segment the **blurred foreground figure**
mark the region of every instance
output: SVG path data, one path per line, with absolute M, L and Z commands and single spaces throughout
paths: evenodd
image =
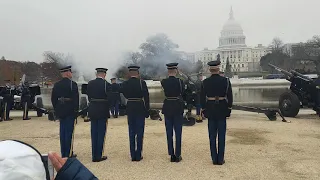
M 98 162 L 103 161 L 107 159 L 107 156 L 104 156 L 104 151 L 105 135 L 107 130 L 108 118 L 110 118 L 108 98 L 108 94 L 111 92 L 111 87 L 109 83 L 105 80 L 107 69 L 105 68 L 96 68 L 97 74 L 96 72 L 97 79 L 92 80 L 88 83 L 87 92 L 89 103 L 88 115 L 91 121 L 91 130 L 92 152 L 92 162 Z
M 79 161 L 75 158 L 62 158 L 56 153 L 49 153 L 49 155 L 43 155 L 36 149 L 32 146 L 23 142 L 14 140 L 5 140 L 0 142 L 0 179 L 3 180 L 64 180 L 73 180 L 77 179 L 86 180 L 96 180 L 97 178 Z M 54 168 L 57 173 L 55 178 L 54 175 Z M 50 161 L 53 167 L 49 166 L 48 161 Z
M 184 92 L 184 82 L 180 79 L 175 77 L 177 74 L 177 68 L 178 63 L 170 63 L 166 64 L 168 71 L 169 78 L 161 80 L 161 84 L 164 90 L 165 98 L 162 109 L 162 113 L 164 114 L 165 118 L 166 133 L 167 137 L 168 153 L 171 157 L 171 162 L 179 162 L 182 160 L 181 153 L 181 144 L 182 128 L 184 108 L 184 102 L 182 96 Z M 173 142 L 173 131 L 174 129 L 176 140 L 176 151 L 174 151 Z
M 139 66 L 128 66 L 129 72 L 131 78 L 123 83 L 122 82 L 121 91 L 127 100 L 128 98 L 127 107 L 127 113 L 129 132 L 130 149 L 130 153 L 132 161 L 139 161 L 143 159 L 142 153 L 143 145 L 143 140 L 145 124 L 145 118 L 149 118 L 149 111 L 150 107 L 149 100 L 149 94 L 147 86 L 144 80 L 139 79 Z
M 213 164 L 218 165 L 224 164 L 225 141 L 226 131 L 226 117 L 229 117 L 230 115 L 233 102 L 232 88 L 229 79 L 224 77 L 219 74 L 219 69 L 220 61 L 212 61 L 207 64 L 210 66 L 210 71 L 212 75 L 204 80 L 202 85 L 201 92 L 201 105 L 204 116 L 208 118 L 208 129 L 209 133 L 210 145 L 211 156 Z M 217 153 L 216 140 L 218 134 L 218 151 Z
M 54 110 L 60 122 L 60 139 L 61 153 L 62 157 L 68 157 L 77 156 L 73 152 L 73 146 L 74 130 L 79 107 L 79 95 L 77 83 L 71 80 L 72 76 L 71 65 L 60 69 L 61 75 L 64 78 L 53 85 L 52 94 L 51 99 Z

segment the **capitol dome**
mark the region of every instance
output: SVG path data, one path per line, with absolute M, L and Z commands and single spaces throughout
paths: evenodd
M 223 28 L 221 32 L 221 36 L 219 39 L 219 48 L 223 48 L 224 47 L 228 48 L 236 46 L 246 46 L 245 42 L 245 38 L 246 38 L 243 33 L 243 30 L 240 24 L 235 20 L 232 7 L 231 7 L 229 15 L 229 19 L 227 21 L 223 26 Z
M 223 26 L 223 30 L 221 31 L 243 31 L 242 27 L 241 27 L 240 23 L 239 23 L 233 18 L 231 19 L 229 19 Z

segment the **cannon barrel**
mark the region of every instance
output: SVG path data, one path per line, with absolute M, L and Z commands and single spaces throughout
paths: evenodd
M 274 65 L 269 63 L 268 65 L 272 67 L 279 72 L 280 72 L 289 77 L 290 78 L 295 75 L 292 74 L 292 73 L 285 70 Z
M 179 70 L 179 72 L 178 70 L 179 74 L 189 81 L 195 84 L 196 84 L 196 82 L 192 80 L 192 78 L 188 75 L 185 74 Z
M 310 77 L 305 76 L 302 74 L 294 70 L 291 70 L 292 74 L 295 76 L 297 76 L 307 81 L 309 81 L 313 82 L 313 79 L 309 78 Z

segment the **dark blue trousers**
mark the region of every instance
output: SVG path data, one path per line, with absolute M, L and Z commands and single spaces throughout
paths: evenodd
M 4 104 L 3 116 L 4 120 L 8 120 L 10 117 L 9 118 L 11 108 L 12 108 L 11 102 L 9 101 L 5 101 Z
M 73 154 L 73 148 L 74 130 L 76 121 L 75 120 L 74 116 L 68 116 L 70 117 L 61 118 L 59 119 L 60 123 L 60 138 L 61 154 L 63 158 L 66 157 L 71 157 Z
M 115 104 L 113 104 L 110 108 L 112 115 L 115 116 L 115 115 L 118 116 L 119 112 L 119 101 L 116 101 Z
M 140 160 L 142 156 L 143 142 L 144 135 L 145 119 L 144 115 L 128 115 L 128 122 L 129 132 L 130 150 L 130 154 L 132 159 Z
M 212 161 L 216 163 L 222 163 L 224 159 L 225 147 L 226 127 L 226 118 L 222 119 L 217 119 L 209 118 L 208 121 L 208 127 L 210 143 L 210 149 L 211 153 Z M 218 136 L 218 153 L 216 144 L 217 134 Z
M 182 134 L 182 130 L 183 114 L 179 114 L 181 115 L 166 116 L 165 114 L 165 121 L 167 140 L 168 150 L 168 154 L 170 155 L 174 155 L 178 157 L 181 155 L 181 148 Z M 176 140 L 176 151 L 174 151 L 173 142 L 173 131 L 174 129 Z
M 26 102 L 22 102 L 23 108 L 23 120 L 25 120 L 29 118 L 28 115 L 28 109 L 29 111 L 28 107 L 29 105 L 27 101 Z
M 200 115 L 201 111 L 200 113 L 201 108 L 201 105 L 200 104 L 196 104 L 196 115 Z
M 107 127 L 108 119 L 91 119 L 91 132 L 92 150 L 92 160 L 100 160 L 103 156 L 104 150 L 105 138 Z

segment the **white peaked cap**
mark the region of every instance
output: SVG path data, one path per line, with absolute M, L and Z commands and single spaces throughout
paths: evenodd
M 10 140 L 6 140 L 4 141 L 0 141 L 0 180 L 46 180 L 46 175 L 45 168 L 42 161 L 40 156 L 35 150 L 28 146 L 19 142 L 14 141 Z

